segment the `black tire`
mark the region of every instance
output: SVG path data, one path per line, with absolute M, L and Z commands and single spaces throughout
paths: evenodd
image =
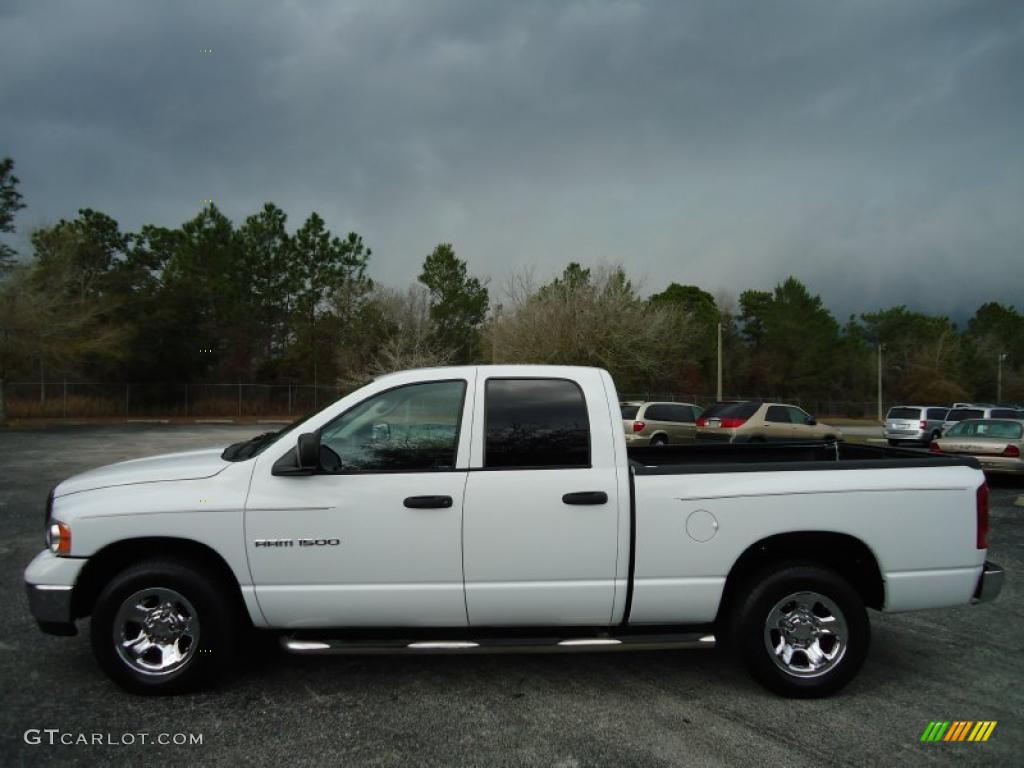
M 667 437 L 660 435 L 652 437 L 650 444 L 653 447 L 659 447 L 667 445 L 668 441 Z
M 888 443 L 890 447 L 898 447 L 899 443 L 899 441 L 892 439 L 888 439 Z
M 813 564 L 785 563 L 763 571 L 741 588 L 728 635 L 731 644 L 755 679 L 768 689 L 780 695 L 793 698 L 815 698 L 829 695 L 841 689 L 856 675 L 865 660 L 870 642 L 870 625 L 862 599 L 855 589 L 836 572 Z M 815 615 L 832 614 L 837 623 L 821 624 L 836 629 L 831 638 L 827 632 L 820 639 L 812 638 L 813 651 L 826 659 L 829 653 L 835 653 L 835 660 L 825 662 L 819 671 L 814 670 L 811 655 L 797 646 L 808 638 L 797 637 L 791 659 L 792 669 L 784 669 L 784 662 L 769 649 L 769 637 L 773 643 L 782 638 L 781 624 L 769 623 L 769 619 L 785 614 L 786 600 L 797 594 L 815 595 L 832 606 L 827 606 L 812 597 L 800 599 L 813 604 L 812 611 Z M 794 636 L 814 629 L 801 629 L 799 622 Z M 836 643 L 833 638 L 843 636 L 842 643 Z M 794 613 L 781 620 L 786 621 L 798 615 Z
M 824 441 L 829 442 L 833 442 L 837 439 L 835 435 L 826 435 L 824 439 Z
M 239 608 L 220 577 L 202 566 L 173 559 L 154 559 L 137 563 L 120 572 L 102 590 L 93 609 L 90 627 L 90 639 L 94 655 L 101 669 L 118 685 L 133 693 L 153 695 L 178 693 L 212 685 L 232 664 L 239 628 Z M 132 651 L 118 649 L 115 632 L 121 637 L 138 632 L 139 642 L 151 642 L 142 621 L 125 620 L 124 615 L 136 616 L 128 606 L 142 603 L 150 612 L 147 620 L 153 619 L 153 611 L 165 608 L 173 617 L 157 617 L 153 631 L 166 633 L 170 659 L 175 652 L 182 658 L 160 672 L 159 665 L 167 663 L 160 648 L 154 648 L 150 655 L 127 661 Z M 183 615 L 187 617 L 188 637 L 171 639 L 185 625 L 178 621 Z M 155 667 L 149 671 L 139 669 L 146 663 Z

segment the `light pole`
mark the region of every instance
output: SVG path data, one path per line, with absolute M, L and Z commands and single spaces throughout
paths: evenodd
M 878 411 L 878 419 L 879 423 L 883 423 L 883 402 L 882 379 L 882 353 L 884 349 L 884 345 L 880 342 L 877 346 L 878 362 L 878 368 L 877 389 L 878 393 L 877 397 L 878 401 L 877 405 Z
M 717 365 L 717 399 L 720 403 L 723 398 L 723 358 L 722 335 L 722 323 L 719 321 L 717 328 L 717 340 L 718 344 Z
M 1007 353 L 999 353 L 997 360 L 998 360 L 997 369 L 997 396 L 996 400 L 997 404 L 1002 402 L 1002 365 L 1007 357 Z

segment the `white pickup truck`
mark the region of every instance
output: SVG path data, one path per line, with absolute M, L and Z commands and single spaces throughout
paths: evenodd
M 120 685 L 135 692 L 167 692 L 200 686 L 223 670 L 243 632 L 272 631 L 294 653 L 408 653 L 711 647 L 726 639 L 761 683 L 786 696 L 820 696 L 837 690 L 855 675 L 869 650 L 867 607 L 894 612 L 991 600 L 1001 587 L 1002 570 L 987 561 L 988 489 L 975 461 L 888 448 L 842 444 L 669 446 L 626 450 L 615 386 L 605 370 L 561 366 L 477 366 L 419 370 L 387 375 L 283 431 L 230 446 L 121 462 L 72 477 L 53 488 L 46 505 L 46 546 L 24 573 L 31 610 L 44 632 L 75 635 L 75 620 L 89 615 L 91 642 L 99 665 Z

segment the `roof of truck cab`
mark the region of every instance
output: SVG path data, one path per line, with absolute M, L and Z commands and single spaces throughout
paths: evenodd
M 380 375 L 373 380 L 379 381 L 397 377 L 410 373 L 425 374 L 433 374 L 443 376 L 464 375 L 478 370 L 484 373 L 490 370 L 509 369 L 541 369 L 564 374 L 579 371 L 604 371 L 604 369 L 594 366 L 550 365 L 546 364 L 488 364 L 482 365 L 441 366 L 405 369 Z

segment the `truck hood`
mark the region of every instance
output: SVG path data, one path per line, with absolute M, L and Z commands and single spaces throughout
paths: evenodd
M 214 448 L 167 454 L 125 461 L 97 468 L 68 478 L 56 487 L 54 495 L 58 497 L 73 493 L 107 487 L 149 482 L 202 479 L 214 476 L 225 469 L 230 464 L 219 457 L 225 448 Z

